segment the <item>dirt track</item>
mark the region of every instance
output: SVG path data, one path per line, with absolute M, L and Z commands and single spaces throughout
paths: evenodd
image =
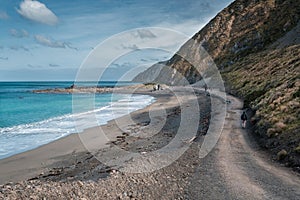
M 200 161 L 200 165 L 196 170 L 192 179 L 189 192 L 191 199 L 300 199 L 300 179 L 299 175 L 281 166 L 277 163 L 272 162 L 268 156 L 259 147 L 252 138 L 251 133 L 247 133 L 241 126 L 239 118 L 242 112 L 242 102 L 238 99 L 231 96 L 226 96 L 231 102 L 227 107 L 227 112 L 223 130 L 217 145 L 209 155 Z

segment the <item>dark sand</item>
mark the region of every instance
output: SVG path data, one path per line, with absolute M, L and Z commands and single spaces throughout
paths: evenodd
M 150 123 L 148 110 L 162 109 L 174 114 L 167 117 L 175 116 L 177 122 L 180 123 L 180 111 L 178 99 L 168 89 L 154 92 L 152 92 L 147 88 L 138 90 L 134 93 L 148 94 L 156 97 L 157 101 L 151 105 L 141 110 L 135 112 L 130 115 L 122 117 L 116 120 L 112 120 L 108 124 L 98 127 L 90 128 L 79 134 L 72 134 L 58 140 L 42 146 L 36 149 L 21 153 L 5 159 L 0 160 L 0 184 L 4 184 L 8 182 L 14 182 L 31 179 L 35 179 L 35 177 L 42 176 L 46 177 L 50 174 L 55 173 L 56 169 L 66 168 L 84 160 L 94 156 L 90 155 L 96 153 L 100 150 L 109 148 L 111 144 L 119 145 L 123 149 L 141 153 L 162 147 L 167 144 L 172 138 L 176 128 L 173 124 L 166 124 L 165 130 L 170 136 L 160 138 L 159 134 L 146 140 L 142 140 L 135 136 L 129 136 L 135 134 L 141 126 L 147 126 L 148 130 L 142 134 L 147 134 L 155 129 L 154 120 Z M 153 142 L 157 143 L 156 147 L 148 148 L 143 148 Z M 101 164 L 98 160 L 94 159 L 94 165 Z M 106 136 L 101 135 L 102 130 Z M 86 147 L 90 148 L 88 151 Z M 94 177 L 96 180 L 98 177 Z

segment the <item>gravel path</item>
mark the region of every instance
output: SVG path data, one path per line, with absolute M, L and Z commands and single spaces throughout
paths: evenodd
M 260 149 L 251 136 L 251 133 L 241 128 L 240 116 L 242 112 L 242 102 L 238 99 L 231 96 L 226 97 L 231 102 L 227 107 L 227 112 L 223 130 L 217 145 L 214 149 L 208 156 L 201 160 L 200 164 L 197 168 L 194 175 L 191 179 L 191 185 L 189 191 L 189 199 L 277 199 L 299 199 L 300 195 L 300 175 L 281 166 L 277 163 L 273 163 L 265 152 Z

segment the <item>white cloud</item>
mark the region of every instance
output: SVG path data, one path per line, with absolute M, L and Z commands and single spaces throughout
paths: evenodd
M 47 8 L 45 4 L 38 2 L 40 1 L 32 0 L 24 0 L 24 1 L 20 3 L 20 8 L 18 9 L 17 10 L 19 14 L 28 19 L 34 21 L 45 24 L 50 25 L 54 25 L 58 23 L 58 19 L 57 17 L 51 10 Z
M 79 50 L 76 48 L 71 46 L 71 44 L 67 42 L 63 42 L 54 40 L 52 38 L 46 37 L 42 35 L 35 35 L 34 37 L 36 42 L 41 45 L 53 48 L 68 48 L 76 50 Z
M 8 14 L 6 12 L 2 11 L 0 11 L 0 19 L 5 20 L 9 18 Z
M 11 29 L 10 32 L 11 35 L 18 38 L 29 37 L 29 33 L 27 31 L 23 29 L 21 30 Z
M 55 48 L 66 48 L 66 44 L 63 42 L 56 41 L 50 38 L 40 35 L 35 35 L 35 41 L 41 45 L 50 47 Z

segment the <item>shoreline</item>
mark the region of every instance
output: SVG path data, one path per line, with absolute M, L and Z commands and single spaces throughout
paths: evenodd
M 103 126 L 87 129 L 81 134 L 73 134 L 34 150 L 17 155 L 5 160 L 0 160 L 0 199 L 62 199 L 162 199 L 179 199 L 187 194 L 190 187 L 190 179 L 201 161 L 199 157 L 199 146 L 203 140 L 209 127 L 211 108 L 210 97 L 203 92 L 194 90 L 188 90 L 182 86 L 153 92 L 136 91 L 136 93 L 151 94 L 155 97 L 157 101 L 143 109 L 134 112 L 114 120 Z M 100 130 L 104 131 L 106 138 L 98 134 Z M 118 150 L 130 152 L 128 157 Z M 85 150 L 88 145 L 89 151 Z M 153 170 L 149 167 L 155 166 Z M 199 110 L 194 109 L 199 106 Z M 222 101 L 218 101 L 223 105 Z
M 78 130 L 77 129 L 74 123 L 74 128 L 71 128 L 72 130 L 67 129 L 63 132 L 54 132 L 53 130 L 49 130 L 56 134 L 57 137 L 54 136 L 47 138 L 47 143 L 42 142 L 38 142 L 36 145 L 32 146 L 30 142 L 35 143 L 35 141 L 30 141 L 25 144 L 28 147 L 21 149 L 18 148 L 14 150 L 7 148 L 7 153 L 0 157 L 0 160 L 31 150 L 67 136 L 71 134 L 78 133 L 83 131 L 82 129 Z M 146 95 L 152 100 L 148 102 L 145 102 L 143 106 L 145 107 L 152 103 L 156 99 L 147 91 L 147 87 L 139 84 L 139 85 L 124 86 L 122 92 L 120 87 L 115 92 L 113 88 L 105 93 L 125 95 L 127 94 Z M 55 120 L 59 118 L 66 118 L 66 116 L 70 116 L 74 114 L 74 112 L 69 113 L 63 114 L 45 119 L 41 119 L 41 121 L 29 122 L 29 125 L 34 124 L 45 123 L 49 123 L 48 121 Z M 27 123 L 25 124 L 21 124 L 13 125 L 9 127 L 4 127 L 4 134 L 7 130 L 10 131 L 10 128 L 14 128 L 20 126 L 24 126 L 26 129 Z M 81 93 L 86 93 L 86 87 L 82 88 L 77 88 L 77 92 L 71 93 L 75 95 Z M 103 121 L 100 117 L 100 124 L 102 125 L 107 124 L 108 121 L 112 119 L 112 117 L 106 117 Z M 68 92 L 55 93 L 54 91 L 58 89 L 47 89 L 44 91 L 49 91 L 48 94 L 64 94 Z M 140 107 L 138 103 L 137 107 L 132 107 L 129 112 L 134 112 L 134 110 L 141 109 L 141 105 Z M 93 127 L 101 125 L 94 124 L 89 125 L 82 128 L 84 129 Z M 116 102 L 112 104 L 107 104 L 113 106 L 120 101 L 116 101 Z M 95 94 L 105 94 L 102 92 L 95 92 Z M 134 90 L 139 90 L 140 94 L 134 92 Z M 118 112 L 116 117 L 115 115 L 114 118 L 119 118 Z M 129 111 L 126 111 L 123 115 L 127 114 Z M 53 124 L 53 127 L 57 127 L 57 125 Z M 105 88 L 98 88 L 100 89 L 106 89 Z M 33 89 L 32 93 L 35 93 Z M 68 88 L 64 90 L 69 90 Z
M 0 160 L 0 184 L 3 184 L 7 182 L 15 182 L 24 180 L 29 179 L 44 173 L 44 171 L 52 167 L 53 168 L 59 167 L 70 164 L 73 157 L 78 157 L 79 154 L 83 154 L 87 152 L 80 138 L 79 134 L 93 135 L 97 130 L 100 127 L 98 126 L 83 130 L 83 132 L 70 134 L 46 144 L 40 146 L 36 148 L 20 153 L 4 158 Z M 158 94 L 152 92 L 148 89 L 144 87 L 145 88 L 134 90 L 134 94 L 146 95 L 153 96 L 156 100 L 156 101 L 145 107 L 121 117 L 109 121 L 105 124 L 100 126 L 105 128 L 109 127 L 113 124 L 115 120 L 119 119 L 126 118 L 131 115 L 136 115 L 160 104 L 167 98 L 169 97 L 169 94 Z M 109 131 L 111 140 L 115 140 L 117 137 L 122 135 L 122 133 L 117 133 L 117 130 L 113 131 Z M 61 161 L 60 157 L 64 157 L 66 156 L 72 159 L 68 162 L 64 162 L 58 163 Z M 100 149 L 108 147 L 109 145 L 105 143 L 102 143 Z M 121 92 L 122 93 L 129 93 L 133 91 L 128 89 Z

